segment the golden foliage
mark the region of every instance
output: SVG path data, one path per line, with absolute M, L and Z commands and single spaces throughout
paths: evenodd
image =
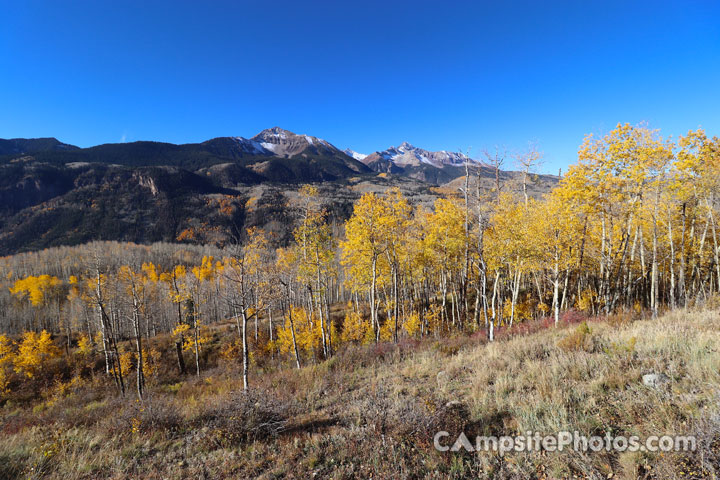
M 358 313 L 352 308 L 352 304 L 348 304 L 342 330 L 340 337 L 341 342 L 346 343 L 350 342 L 355 343 L 367 343 L 373 340 L 372 332 L 372 328 L 369 322 L 364 321 Z
M 124 376 L 128 375 L 132 367 L 135 356 L 134 352 L 127 351 L 120 354 L 119 359 L 118 365 L 120 369 L 120 374 Z
M 421 330 L 422 325 L 419 314 L 417 312 L 413 312 L 404 320 L 403 327 L 409 336 L 416 336 Z
M 143 355 L 143 373 L 146 378 L 150 378 L 155 376 L 158 374 L 161 363 L 161 353 L 156 349 L 152 348 L 148 349 L 144 348 L 142 349 Z
M 319 320 L 310 317 L 305 309 L 301 307 L 290 306 L 290 314 L 285 316 L 285 321 L 283 326 L 278 329 L 277 334 L 277 347 L 281 353 L 291 353 L 294 349 L 293 345 L 292 330 L 294 326 L 295 339 L 299 351 L 312 354 L 320 349 L 322 336 Z M 292 324 L 290 317 L 292 315 Z
M 593 311 L 596 301 L 597 297 L 597 293 L 593 289 L 587 288 L 581 292 L 577 299 L 576 304 L 576 308 L 581 311 L 585 312 L 589 312 Z
M 19 345 L 17 354 L 14 358 L 14 366 L 16 372 L 29 378 L 33 378 L 42 367 L 50 360 L 59 356 L 61 351 L 53 344 L 50 334 L 44 330 L 40 333 L 30 332 L 25 332 Z
M 22 298 L 28 298 L 33 306 L 39 306 L 43 304 L 48 296 L 53 290 L 60 286 L 62 282 L 56 277 L 48 275 L 42 275 L 38 276 L 29 276 L 25 278 L 16 280 L 13 287 L 10 288 L 10 292 Z
M 82 334 L 78 341 L 78 347 L 77 351 L 80 355 L 84 356 L 88 356 L 92 354 L 94 349 L 94 346 L 92 341 L 86 334 Z

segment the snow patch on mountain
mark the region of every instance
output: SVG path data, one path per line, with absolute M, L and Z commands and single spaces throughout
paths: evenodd
M 342 152 L 353 158 L 359 161 L 363 161 L 364 159 L 368 157 L 368 155 L 367 154 L 363 154 L 352 150 L 348 148 Z
M 242 137 L 232 137 L 235 141 L 241 148 L 244 152 L 255 155 L 267 155 L 271 154 L 272 150 L 265 147 L 260 143 L 256 141 Z
M 267 142 L 263 142 L 259 144 L 263 147 L 262 148 L 266 150 L 274 153 L 278 153 L 277 151 L 280 146 L 279 145 Z
M 380 157 L 393 163 L 399 166 L 418 166 L 422 164 L 430 165 L 439 168 L 446 166 L 461 166 L 468 162 L 478 163 L 463 153 L 442 151 L 433 152 L 416 147 L 407 142 L 403 142 L 399 147 L 392 147 L 384 151 L 377 153 Z
M 272 154 L 288 158 L 297 155 L 335 155 L 341 152 L 338 149 L 328 142 L 324 140 L 310 135 L 296 134 L 278 127 L 274 127 L 262 131 L 251 139 Z

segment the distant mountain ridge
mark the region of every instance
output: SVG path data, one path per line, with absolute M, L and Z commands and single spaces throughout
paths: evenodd
M 145 141 L 101 145 L 85 148 L 65 144 L 53 138 L 0 140 L 0 255 L 55 245 L 71 245 L 99 239 L 142 242 L 187 240 L 197 242 L 215 242 L 224 235 L 241 235 L 245 225 L 265 227 L 268 222 L 278 222 L 274 228 L 287 235 L 281 226 L 289 223 L 282 220 L 288 207 L 282 197 L 257 198 L 249 193 L 256 187 L 264 186 L 261 190 L 292 190 L 302 183 L 325 182 L 343 185 L 350 178 L 372 178 L 377 175 L 364 164 L 348 156 L 328 142 L 316 137 L 300 135 L 276 127 L 262 131 L 250 139 L 239 137 L 218 137 L 201 143 L 181 144 Z M 230 203 L 219 211 L 218 202 L 221 198 Z M 244 205 L 248 200 L 254 206 L 250 209 Z
M 99 145 L 83 149 L 52 138 L 0 140 L 0 255 L 61 245 L 73 245 L 95 240 L 113 240 L 143 243 L 184 241 L 219 244 L 242 236 L 248 227 L 261 227 L 281 241 L 290 239 L 292 233 L 294 204 L 300 184 L 315 183 L 322 189 L 328 210 L 337 223 L 344 221 L 352 211 L 352 202 L 364 192 L 384 190 L 391 186 L 400 186 L 416 200 L 421 197 L 431 205 L 435 184 L 454 191 L 468 168 L 484 185 L 494 177 L 494 171 L 460 153 L 432 152 L 406 143 L 367 156 L 350 150 L 342 151 L 326 140 L 274 127 L 265 130 L 252 137 L 217 137 L 200 143 L 176 144 L 147 141 Z M 538 194 L 546 191 L 558 180 L 541 175 L 533 187 Z M 502 177 L 510 183 L 518 176 L 517 172 L 502 172 Z
M 407 142 L 403 142 L 399 147 L 391 147 L 384 151 L 376 153 L 365 158 L 365 163 L 368 164 L 378 158 L 391 161 L 396 165 L 401 166 L 419 166 L 424 164 L 433 166 L 437 168 L 442 168 L 446 166 L 462 166 L 467 162 L 473 164 L 478 162 L 462 153 L 458 152 L 439 151 L 435 152 L 416 147 Z
M 276 126 L 262 131 L 250 138 L 240 137 L 216 137 L 200 143 L 176 144 L 148 141 L 108 144 L 82 148 L 63 143 L 54 138 L 0 140 L 0 166 L 22 160 L 51 165 L 75 167 L 92 164 L 102 164 L 135 168 L 144 167 L 173 166 L 207 177 L 223 188 L 241 184 L 278 183 L 299 183 L 343 180 L 357 175 L 392 174 L 441 186 L 465 175 L 466 167 L 474 174 L 486 175 L 487 166 L 461 152 L 432 151 L 417 147 L 408 142 L 369 154 L 363 154 L 349 149 L 341 150 L 322 138 L 294 133 Z
M 200 143 L 177 144 L 149 141 L 139 141 L 127 143 L 104 144 L 86 148 L 65 144 L 54 138 L 0 140 L 0 164 L 20 161 L 19 157 L 47 164 L 76 166 L 95 163 L 130 167 L 173 166 L 208 176 L 226 187 L 235 184 L 255 184 L 264 182 L 291 183 L 341 180 L 356 175 L 370 175 L 380 173 L 402 176 L 436 185 L 445 184 L 465 175 L 466 167 L 474 174 L 486 174 L 487 166 L 461 152 L 433 151 L 414 146 L 408 142 L 369 154 L 360 153 L 350 149 L 342 150 L 322 138 L 292 132 L 276 126 L 262 131 L 250 138 L 239 136 L 213 138 Z
M 430 151 L 416 147 L 407 142 L 403 142 L 399 147 L 393 147 L 364 156 L 361 161 L 374 171 L 399 175 L 435 184 L 443 184 L 461 176 L 465 175 L 465 166 L 466 162 L 474 171 L 482 164 L 460 152 L 436 151 Z
M 200 170 L 212 177 L 217 176 L 227 180 L 233 178 L 241 183 L 276 182 L 299 182 L 336 180 L 357 174 L 386 173 L 404 176 L 434 184 L 446 183 L 465 174 L 465 162 L 474 167 L 481 164 L 461 152 L 431 151 L 414 146 L 407 142 L 367 155 L 349 149 L 341 150 L 325 140 L 314 136 L 297 134 L 279 127 L 271 127 L 252 137 L 218 137 L 200 143 L 178 144 L 148 141 L 108 144 L 82 148 L 63 143 L 54 138 L 0 140 L 0 163 L 16 160 L 18 156 L 29 155 L 36 161 L 57 165 L 99 163 L 132 167 L 173 166 L 196 172 Z
M 376 172 L 400 175 L 436 184 L 446 183 L 465 174 L 465 166 L 466 162 L 475 172 L 481 163 L 460 152 L 438 151 L 430 151 L 414 146 L 408 142 L 403 142 L 397 147 L 393 146 L 385 150 L 366 155 L 346 148 L 345 153 L 362 162 Z
M 54 139 L 24 139 L 0 140 L 0 164 L 16 161 L 19 156 L 30 155 L 34 161 L 56 165 L 96 163 L 135 167 L 160 166 L 173 166 L 196 172 L 201 169 L 217 171 L 216 165 L 232 165 L 232 169 L 242 174 L 243 183 L 258 183 L 263 181 L 288 183 L 336 180 L 359 174 L 371 174 L 372 170 L 326 141 L 309 135 L 298 135 L 278 127 L 264 130 L 250 139 L 242 137 L 219 137 L 195 144 L 175 144 L 147 141 L 98 145 L 87 148 L 81 148 L 61 143 Z
M 13 139 L 0 139 L 0 155 L 30 154 L 45 151 L 67 151 L 78 150 L 79 147 L 63 143 L 55 138 L 36 138 L 32 139 L 18 138 Z

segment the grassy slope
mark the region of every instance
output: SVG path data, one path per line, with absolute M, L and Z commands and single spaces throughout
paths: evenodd
M 329 361 L 300 370 L 286 369 L 251 377 L 256 392 L 246 396 L 236 392 L 241 383 L 235 365 L 217 367 L 202 377 L 175 383 L 169 378 L 151 388 L 153 396 L 144 408 L 133 400 L 108 398 L 102 386 L 86 386 L 69 395 L 31 410 L 7 406 L 0 413 L 0 478 L 25 478 L 40 474 L 50 478 L 312 478 L 551 478 L 716 478 L 720 469 L 720 422 L 718 418 L 720 382 L 720 317 L 716 311 L 688 312 L 677 311 L 654 321 L 645 320 L 623 325 L 612 322 L 591 322 L 592 334 L 578 342 L 579 350 L 558 348 L 558 342 L 572 334 L 574 327 L 551 329 L 486 345 L 471 337 L 347 349 Z M 539 431 L 578 430 L 588 435 L 606 432 L 645 435 L 673 433 L 699 435 L 700 451 L 693 454 L 588 454 L 574 453 L 490 455 L 439 453 L 432 448 L 432 437 L 437 430 L 462 431 L 472 435 Z M 642 385 L 642 374 L 662 371 L 672 379 L 667 389 L 654 390 Z

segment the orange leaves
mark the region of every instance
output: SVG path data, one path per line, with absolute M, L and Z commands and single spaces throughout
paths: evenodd
M 509 194 L 503 193 L 500 197 L 495 211 L 490 220 L 490 227 L 486 233 L 485 240 L 486 256 L 490 269 L 498 269 L 507 264 L 511 265 L 514 270 L 523 269 L 529 262 L 532 256 L 533 243 L 528 236 L 531 217 L 531 207 L 512 198 Z M 528 205 L 534 205 L 533 201 Z
M 78 346 L 77 353 L 82 356 L 86 357 L 92 354 L 94 350 L 94 346 L 91 338 L 87 334 L 82 334 L 78 341 Z
M 144 347 L 142 351 L 143 355 L 143 375 L 147 378 L 149 378 L 157 375 L 161 366 L 161 352 L 153 348 L 147 350 Z
M 381 223 L 381 219 L 386 213 L 386 202 L 380 197 L 373 193 L 366 193 L 355 203 L 352 217 L 345 223 L 345 230 L 347 241 L 342 244 L 344 261 L 349 262 L 358 257 L 378 256 L 383 251 Z
M 576 184 L 574 190 L 583 195 L 599 209 L 606 209 L 619 202 L 629 202 L 630 206 L 637 200 L 648 183 L 659 179 L 661 173 L 665 171 L 672 154 L 671 146 L 659 136 L 658 131 L 642 126 L 618 125 L 614 130 L 601 138 L 587 137 L 579 152 L 579 165 L 570 170 L 570 178 Z
M 716 137 L 709 139 L 703 130 L 689 131 L 687 136 L 680 137 L 679 144 L 680 148 L 674 166 L 677 172 L 673 186 L 682 197 L 688 197 L 690 192 L 695 193 L 701 197 L 711 196 L 718 188 L 720 181 L 720 140 Z
M 118 365 L 120 370 L 120 375 L 126 376 L 130 372 L 135 356 L 134 352 L 127 351 L 120 354 L 119 359 Z
M 235 362 L 242 357 L 242 342 L 241 338 L 235 338 L 230 342 L 226 343 L 222 348 L 220 352 L 220 355 L 222 359 L 228 362 Z
M 142 263 L 142 271 L 145 275 L 147 280 L 151 282 L 156 283 L 160 281 L 160 274 L 154 264 L 150 262 Z
M 184 277 L 187 274 L 185 265 L 177 265 L 172 269 L 172 274 L 176 279 Z
M 250 196 L 245 203 L 244 207 L 246 211 L 247 212 L 251 212 L 255 211 L 258 206 L 259 198 L 258 196 Z
M 0 334 L 0 366 L 5 365 L 3 364 L 11 363 L 13 358 L 14 358 L 13 345 L 12 341 L 4 334 Z
M 208 343 L 213 338 L 208 328 L 198 321 L 195 327 L 184 323 L 176 326 L 171 334 L 180 340 L 181 337 L 184 341 L 182 347 L 184 351 L 189 351 L 195 348 L 194 328 L 197 328 L 197 343 L 199 347 Z
M 178 338 L 185 336 L 189 330 L 190 329 L 190 325 L 186 324 L 183 323 L 176 326 L 173 330 L 172 335 Z
M 180 242 L 185 241 L 197 241 L 197 233 L 193 227 L 188 227 L 182 231 L 177 235 L 176 240 Z
M 236 204 L 236 198 L 232 196 L 223 196 L 217 200 L 217 204 L 220 214 L 229 217 L 233 215 L 237 209 Z
M 409 336 L 413 337 L 417 335 L 421 331 L 422 325 L 418 312 L 412 312 L 409 316 L 403 323 L 403 327 Z

